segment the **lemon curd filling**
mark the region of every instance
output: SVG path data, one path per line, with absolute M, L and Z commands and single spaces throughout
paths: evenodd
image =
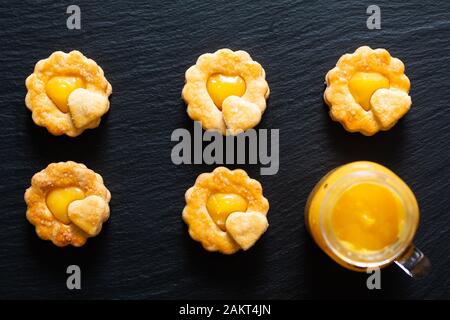
M 85 198 L 84 192 L 80 188 L 74 187 L 68 187 L 64 188 L 60 188 L 52 190 L 47 196 L 46 201 L 47 206 L 51 213 L 59 220 L 65 224 L 69 224 L 70 220 L 68 217 L 68 207 L 70 203 L 76 200 L 81 200 Z
M 378 73 L 372 72 L 358 72 L 353 75 L 348 84 L 349 89 L 356 102 L 363 108 L 368 112 L 371 108 L 370 100 L 374 92 L 379 89 L 386 88 L 390 88 L 390 83 L 388 79 L 382 75 Z
M 352 251 L 375 251 L 380 250 L 396 242 L 403 227 L 405 216 L 405 209 L 398 195 L 387 187 L 379 184 L 366 182 L 353 185 L 346 189 L 338 199 L 332 211 L 331 223 L 333 231 L 339 240 Z
M 212 75 L 208 78 L 207 85 L 207 90 L 210 96 L 217 108 L 222 109 L 222 104 L 225 99 L 230 96 L 236 96 L 241 97 L 245 93 L 246 89 L 246 85 L 244 79 L 239 76 L 230 76 L 216 73 Z
M 49 97 L 56 105 L 60 110 L 60 111 L 65 113 L 69 112 L 68 103 L 67 103 L 69 95 L 75 90 L 79 88 L 85 88 L 85 84 L 83 79 L 79 77 L 71 76 L 55 76 L 50 79 L 47 83 L 45 88 L 46 92 Z
M 241 196 L 237 194 L 229 193 L 215 193 L 210 196 L 207 201 L 206 206 L 209 213 L 211 217 L 216 224 L 221 230 L 226 231 L 225 223 L 229 215 L 234 212 L 244 212 L 247 210 L 248 204 L 247 200 Z

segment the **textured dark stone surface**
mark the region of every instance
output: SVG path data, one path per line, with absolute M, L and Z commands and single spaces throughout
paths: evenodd
M 447 84 L 450 71 L 450 4 L 445 1 L 429 5 L 422 1 L 378 3 L 382 10 L 382 31 L 369 31 L 365 26 L 367 1 L 228 1 L 107 1 L 75 1 L 82 8 L 82 31 L 66 30 L 66 4 L 52 1 L 1 2 L 0 21 L 0 107 L 1 214 L 0 231 L 0 298 L 319 298 L 450 298 L 450 240 L 449 189 L 450 91 Z M 200 54 L 224 47 L 246 50 L 265 67 L 272 94 L 260 128 L 280 128 L 280 172 L 275 176 L 259 176 L 259 165 L 244 166 L 251 176 L 260 180 L 271 205 L 269 231 L 251 251 L 230 256 L 208 253 L 189 237 L 180 216 L 184 203 L 184 193 L 199 173 L 213 170 L 212 165 L 172 165 L 170 134 L 176 128 L 193 128 L 180 97 L 185 71 Z M 337 266 L 314 245 L 304 228 L 303 211 L 307 195 L 320 177 L 335 166 L 359 159 L 378 161 L 396 172 L 414 189 L 421 207 L 421 223 L 415 242 L 431 258 L 433 273 L 423 281 L 413 281 L 393 267 L 382 272 L 382 290 L 371 292 L 365 288 L 366 275 L 347 271 Z M 413 107 L 407 116 L 388 132 L 369 138 L 346 132 L 329 118 L 322 100 L 324 75 L 343 53 L 352 51 L 362 44 L 385 48 L 404 61 L 412 84 Z M 82 248 L 58 248 L 37 238 L 31 225 L 26 221 L 23 194 L 33 174 L 53 161 L 78 160 L 101 174 L 112 193 L 112 214 L 102 233 Z M 113 86 L 110 111 L 98 129 L 88 131 L 78 138 L 54 137 L 35 125 L 23 102 L 25 94 L 24 82 L 38 60 L 57 50 L 67 51 L 78 49 L 101 65 Z M 82 291 L 70 292 L 65 287 L 65 269 L 70 264 L 80 264 L 83 274 Z

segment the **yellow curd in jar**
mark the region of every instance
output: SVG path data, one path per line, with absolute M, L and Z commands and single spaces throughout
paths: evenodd
M 411 242 L 418 225 L 419 212 L 417 202 L 410 188 L 396 175 L 391 171 L 383 166 L 372 162 L 362 161 L 347 164 L 337 168 L 322 178 L 311 193 L 307 203 L 305 211 L 306 225 L 311 235 L 320 248 L 324 251 L 339 264 L 350 269 L 363 271 L 370 267 L 382 267 L 393 261 L 404 252 Z

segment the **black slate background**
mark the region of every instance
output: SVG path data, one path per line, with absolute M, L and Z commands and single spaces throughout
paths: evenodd
M 57 1 L 1 1 L 0 20 L 0 133 L 0 197 L 1 201 L 0 238 L 0 298 L 125 298 L 129 299 L 218 298 L 298 299 L 314 298 L 450 298 L 450 238 L 449 187 L 450 91 L 448 86 L 450 71 L 450 3 L 445 1 L 427 4 L 422 1 L 378 3 L 382 10 L 382 31 L 366 29 L 366 8 L 372 1 L 146 1 L 78 1 L 82 14 L 82 31 L 71 31 L 66 28 L 66 7 L 73 2 Z M 213 170 L 213 165 L 172 165 L 170 135 L 175 128 L 193 128 L 180 96 L 185 71 L 201 53 L 214 51 L 223 47 L 246 50 L 266 68 L 271 94 L 268 107 L 259 128 L 280 128 L 280 172 L 274 176 L 260 176 L 258 165 L 243 166 L 251 176 L 260 180 L 271 205 L 269 216 L 271 228 L 251 251 L 230 256 L 208 253 L 189 237 L 180 216 L 184 203 L 184 193 L 199 173 Z M 433 262 L 433 273 L 422 281 L 413 281 L 393 266 L 382 272 L 382 290 L 368 291 L 365 286 L 367 275 L 347 271 L 337 266 L 315 246 L 304 228 L 303 211 L 308 194 L 318 179 L 329 170 L 343 163 L 364 159 L 380 162 L 398 173 L 413 188 L 421 207 L 421 223 L 415 242 Z M 362 44 L 389 49 L 392 55 L 403 59 L 412 84 L 413 109 L 393 129 L 370 138 L 348 133 L 329 119 L 322 97 L 324 75 L 343 53 L 352 51 Z M 82 162 L 102 175 L 113 196 L 111 202 L 112 214 L 102 233 L 81 248 L 58 248 L 37 238 L 32 227 L 25 219 L 24 191 L 29 185 L 31 176 L 51 162 L 67 160 Z M 25 90 L 24 82 L 38 60 L 57 50 L 67 51 L 77 49 L 101 64 L 112 85 L 111 109 L 99 128 L 87 131 L 76 139 L 50 136 L 45 129 L 35 126 L 24 104 Z M 82 269 L 82 291 L 70 291 L 65 288 L 66 266 L 77 263 Z

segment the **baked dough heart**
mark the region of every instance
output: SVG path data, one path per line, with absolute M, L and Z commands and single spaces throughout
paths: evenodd
M 108 219 L 109 215 L 109 208 L 108 204 L 104 200 L 104 199 L 98 196 L 93 195 L 85 198 L 81 200 L 77 200 L 70 203 L 68 207 L 68 216 L 71 222 L 85 232 L 90 236 L 96 236 L 101 230 L 103 222 Z
M 75 128 L 83 128 L 89 126 L 93 122 L 99 119 L 104 114 L 108 111 L 109 107 L 109 100 L 104 95 L 82 88 L 80 88 L 73 91 L 69 96 L 68 101 L 68 106 Z
M 403 115 L 407 113 L 410 108 L 411 104 L 411 97 L 405 92 L 401 90 L 390 88 L 392 89 L 380 89 L 374 92 L 372 96 L 370 101 L 372 108 L 373 113 L 379 123 L 383 129 L 388 129 L 392 127 Z
M 265 215 L 257 212 L 232 212 L 228 217 L 226 221 L 226 228 L 227 232 L 243 250 L 246 250 L 253 246 L 255 243 L 267 229 L 269 225 L 267 219 Z
M 222 107 L 222 113 L 224 121 L 229 132 L 234 135 L 247 130 L 254 127 L 260 122 L 262 114 L 258 106 L 257 105 L 242 98 L 235 96 L 231 96 L 226 98 L 223 102 Z

